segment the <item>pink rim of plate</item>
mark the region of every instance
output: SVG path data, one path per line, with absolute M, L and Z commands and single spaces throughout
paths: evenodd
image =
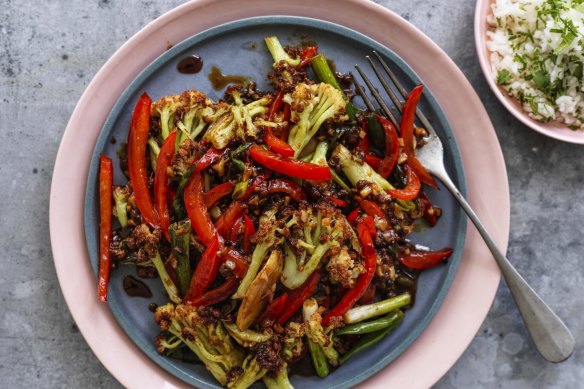
M 249 0 L 243 8 L 239 0 L 196 0 L 173 9 L 146 26 L 123 45 L 98 72 L 78 102 L 63 136 L 54 168 L 50 205 L 50 226 L 53 255 L 58 276 L 66 302 L 84 338 L 104 366 L 126 387 L 138 388 L 185 387 L 184 383 L 161 369 L 135 346 L 118 324 L 106 305 L 96 300 L 96 280 L 91 268 L 84 237 L 83 220 L 84 189 L 92 152 L 100 129 L 113 105 L 126 87 L 144 67 L 166 50 L 168 42 L 175 43 L 204 30 L 226 22 L 255 16 L 286 15 L 312 17 L 340 24 L 358 31 L 387 46 L 403 58 L 425 82 L 443 108 L 454 131 L 464 164 L 470 201 L 502 250 L 507 247 L 510 209 L 507 177 L 503 157 L 494 129 L 480 100 L 463 74 L 441 49 L 412 25 L 392 12 L 369 1 L 351 0 L 296 0 L 292 2 L 274 2 L 270 0 Z M 421 388 L 431 386 L 450 369 L 472 340 L 489 310 L 500 280 L 500 273 L 488 250 L 470 222 L 461 263 L 444 303 L 429 326 L 408 349 L 386 368 L 360 385 L 372 388 L 400 387 Z
M 584 144 L 584 131 L 577 131 L 569 129 L 565 124 L 558 122 L 551 122 L 545 123 L 537 121 L 529 117 L 523 110 L 518 100 L 510 97 L 496 82 L 490 61 L 490 53 L 486 46 L 487 38 L 486 33 L 489 29 L 487 21 L 487 17 L 491 12 L 491 5 L 494 0 L 478 0 L 475 9 L 474 29 L 476 49 L 482 71 L 491 89 L 499 100 L 511 114 L 527 126 L 540 133 L 549 137 L 569 143 L 580 144 Z

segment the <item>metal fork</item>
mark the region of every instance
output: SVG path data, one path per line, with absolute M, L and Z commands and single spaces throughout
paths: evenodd
M 429 121 L 418 108 L 416 114 L 420 122 L 429 134 L 426 145 L 416 151 L 416 156 L 433 176 L 439 179 L 455 198 L 474 224 L 490 250 L 499 266 L 523 319 L 539 353 L 547 360 L 551 362 L 560 362 L 565 360 L 573 353 L 575 342 L 570 331 L 562 321 L 545 303 L 521 276 L 506 257 L 498 248 L 480 220 L 448 175 L 443 160 L 443 146 L 441 141 Z M 379 94 L 377 90 L 358 65 L 354 65 L 371 93 L 391 122 L 399 129 L 398 120 Z M 403 112 L 403 104 L 382 74 L 379 68 L 370 57 L 366 56 L 371 67 L 393 104 L 400 114 Z M 384 60 L 377 52 L 373 52 L 381 67 L 402 97 L 406 99 L 408 94 Z M 352 74 L 351 75 L 356 91 L 363 99 L 369 110 L 375 111 L 374 105 Z

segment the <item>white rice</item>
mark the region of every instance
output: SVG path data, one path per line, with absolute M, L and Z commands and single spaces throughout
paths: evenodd
M 491 65 L 498 83 L 522 103 L 523 108 L 532 118 L 542 121 L 554 120 L 564 123 L 573 129 L 584 130 L 584 3 L 580 0 L 495 0 L 492 5 L 492 14 L 487 20 L 492 28 L 487 34 L 487 47 L 491 54 Z

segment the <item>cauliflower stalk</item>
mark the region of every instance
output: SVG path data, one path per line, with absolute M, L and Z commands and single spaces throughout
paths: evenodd
M 229 334 L 221 322 L 202 317 L 196 308 L 185 305 L 178 305 L 168 304 L 158 308 L 155 317 L 157 323 L 163 332 L 167 332 L 188 346 L 204 364 L 213 376 L 223 385 L 227 385 L 230 371 L 234 368 L 242 366 L 244 358 L 244 351 L 233 343 Z M 177 342 L 158 341 L 158 351 L 162 352 L 169 347 L 176 346 Z
M 326 203 L 318 203 L 315 207 L 303 202 L 298 209 L 292 213 L 285 226 L 291 230 L 284 246 L 284 252 L 285 256 L 284 267 L 280 281 L 289 289 L 295 289 L 302 285 L 319 266 L 323 258 L 329 254 L 334 257 L 344 250 L 348 250 L 348 246 L 352 246 L 354 250 L 359 251 L 360 246 L 353 230 L 344 216 L 340 211 Z

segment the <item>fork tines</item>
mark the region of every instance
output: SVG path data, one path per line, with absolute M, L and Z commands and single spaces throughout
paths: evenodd
M 369 78 L 364 73 L 358 65 L 354 65 L 356 69 L 371 93 L 383 111 L 395 127 L 399 130 L 399 121 L 387 105 Z M 404 103 L 398 97 L 392 88 L 390 84 L 383 75 L 379 67 L 375 64 L 370 56 L 365 56 L 368 62 L 383 88 L 399 113 L 402 114 Z M 383 70 L 387 75 L 401 96 L 406 99 L 409 94 L 399 81 L 397 77 L 378 52 L 372 51 Z M 357 81 L 351 72 L 350 74 L 352 79 L 357 93 L 363 100 L 369 110 L 374 111 L 375 109 L 371 100 Z M 418 118 L 424 127 L 430 132 L 434 132 L 433 128 L 423 113 L 417 108 L 416 113 Z

